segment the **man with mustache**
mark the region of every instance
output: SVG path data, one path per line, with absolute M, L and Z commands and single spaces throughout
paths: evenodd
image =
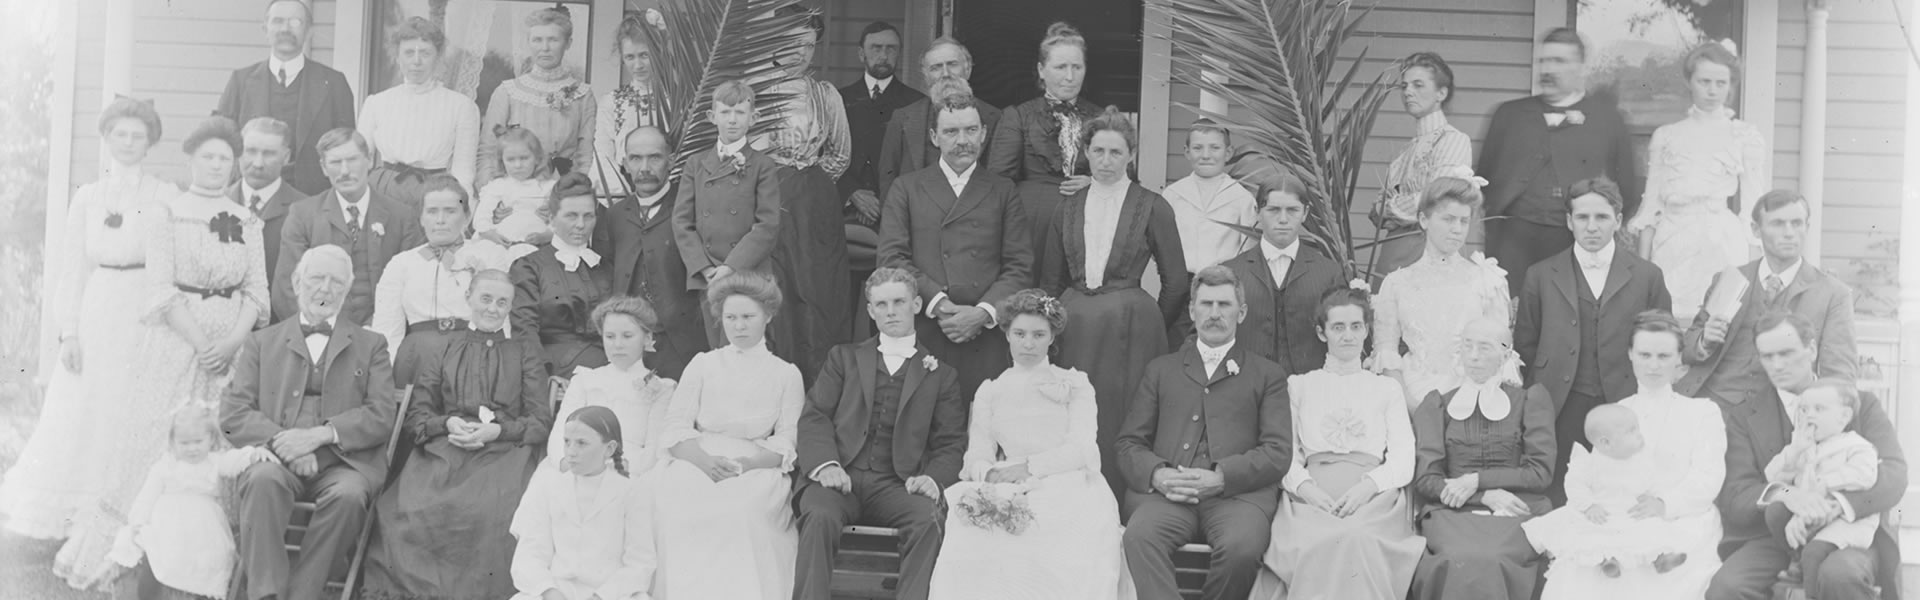
M 1486 223 L 1486 250 L 1508 273 L 1509 290 L 1521 290 L 1530 265 L 1573 246 L 1573 236 L 1566 226 L 1569 190 L 1574 182 L 1604 176 L 1618 183 L 1624 203 L 1623 215 L 1633 215 L 1639 204 L 1642 185 L 1629 131 L 1613 97 L 1587 93 L 1585 75 L 1588 47 L 1578 34 L 1570 28 L 1557 28 L 1544 35 L 1537 49 L 1540 95 L 1504 102 L 1491 118 L 1476 171 L 1490 182 L 1485 186 L 1486 217 L 1506 217 Z
M 226 117 L 238 123 L 248 123 L 256 117 L 269 117 L 291 125 L 291 136 L 284 140 L 292 152 L 284 177 L 303 195 L 317 194 L 330 183 L 321 166 L 320 154 L 312 147 L 318 136 L 335 128 L 355 128 L 355 106 L 352 92 L 343 74 L 305 56 L 313 19 L 311 7 L 303 0 L 272 0 L 267 4 L 264 28 L 272 52 L 267 60 L 237 70 L 232 73 L 213 114 Z
M 633 129 L 619 146 L 624 150 L 621 168 L 629 195 L 610 206 L 605 223 L 609 232 L 615 293 L 643 298 L 654 308 L 665 331 L 654 339 L 654 349 L 645 363 L 666 377 L 677 380 L 694 355 L 709 349 L 698 290 L 688 290 L 686 266 L 678 251 L 670 221 L 676 200 L 675 187 L 667 182 L 674 155 L 661 129 L 650 125 Z
M 896 67 L 901 48 L 901 37 L 894 25 L 884 21 L 874 21 L 862 30 L 859 55 L 864 68 L 863 78 L 840 88 L 853 143 L 848 169 L 838 180 L 839 191 L 853 209 L 858 223 L 873 229 L 880 216 L 880 198 L 887 190 L 879 186 L 877 162 L 881 149 L 882 131 L 897 109 L 927 98 L 924 94 L 895 79 Z
M 904 269 L 914 274 L 918 295 L 928 307 L 915 321 L 921 342 L 938 358 L 956 366 L 964 396 L 970 398 L 982 381 L 1012 366 L 1007 344 L 985 333 L 999 324 L 997 306 L 1017 291 L 1031 285 L 1032 244 L 1024 210 L 1013 181 L 978 168 L 986 131 L 971 96 L 955 94 L 941 97 L 936 125 L 929 134 L 941 151 L 937 166 L 905 174 L 889 188 L 882 211 L 879 265 Z
M 953 38 L 944 36 L 934 40 L 922 58 L 923 79 L 929 87 L 929 97 L 920 99 L 894 112 L 885 125 L 877 163 L 879 191 L 883 196 L 897 177 L 929 167 L 940 157 L 931 134 L 940 106 L 936 100 L 955 94 L 963 94 L 970 98 L 990 139 L 1000 117 L 1000 109 L 974 96 L 968 81 L 971 75 L 972 58 L 966 47 Z M 991 150 L 990 144 L 982 141 L 980 162 L 984 163 Z
M 247 208 L 264 223 L 263 232 L 266 273 L 270 282 L 274 281 L 283 223 L 293 204 L 307 196 L 283 179 L 283 171 L 292 156 L 291 131 L 287 124 L 271 117 L 257 117 L 246 123 L 242 129 L 243 149 L 239 160 L 242 178 L 230 187 L 228 196 L 236 203 Z
M 365 138 L 353 129 L 335 129 L 322 136 L 316 146 L 334 187 L 292 205 L 283 224 L 276 276 L 271 285 L 274 319 L 286 319 L 298 312 L 294 287 L 289 280 L 297 260 L 313 247 L 336 245 L 349 252 L 354 278 L 342 302 L 340 317 L 359 326 L 369 324 L 374 308 L 374 294 L 389 262 L 395 255 L 427 242 L 419 221 L 419 208 L 374 194 L 369 183 L 374 153 Z

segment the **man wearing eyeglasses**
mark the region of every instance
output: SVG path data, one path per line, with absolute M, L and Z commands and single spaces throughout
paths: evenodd
M 271 53 L 267 60 L 233 71 L 213 114 L 233 119 L 237 123 L 246 123 L 257 117 L 269 117 L 291 125 L 291 135 L 287 141 L 293 153 L 284 171 L 284 179 L 303 194 L 312 195 L 328 188 L 328 179 L 320 167 L 320 156 L 313 144 L 319 135 L 337 128 L 354 129 L 355 123 L 353 95 L 346 79 L 340 72 L 305 56 L 312 24 L 312 9 L 303 0 L 273 0 L 268 3 L 264 28 Z

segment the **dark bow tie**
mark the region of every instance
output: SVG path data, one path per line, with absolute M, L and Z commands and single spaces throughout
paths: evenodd
M 333 328 L 331 324 L 326 322 L 322 322 L 316 325 L 301 324 L 300 328 L 304 338 L 316 334 L 330 337 L 333 332 Z
M 1064 115 L 1071 115 L 1076 113 L 1076 102 L 1072 100 L 1048 100 L 1048 107 L 1051 112 Z

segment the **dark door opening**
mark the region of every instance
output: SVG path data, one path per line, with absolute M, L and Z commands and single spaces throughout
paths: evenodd
M 1062 20 L 1078 28 L 1088 43 L 1088 78 L 1081 95 L 1096 104 L 1117 106 L 1123 113 L 1139 112 L 1145 2 L 1137 0 L 952 0 L 953 34 L 970 49 L 975 64 L 970 82 L 977 97 L 994 105 L 1008 107 L 1041 95 L 1036 68 L 1039 44 L 1049 24 Z

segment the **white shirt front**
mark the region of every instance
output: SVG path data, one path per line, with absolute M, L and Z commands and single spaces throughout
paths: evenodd
M 1263 238 L 1260 243 L 1261 248 L 1270 272 L 1274 280 L 1276 288 L 1284 284 L 1285 278 L 1289 272 L 1293 262 L 1297 260 L 1300 247 L 1300 242 L 1297 238 L 1285 248 L 1276 247 L 1269 241 Z
M 370 188 L 363 190 L 357 199 L 349 199 L 336 191 L 336 195 L 341 205 L 341 213 L 344 221 L 350 226 L 364 229 L 369 205 Z
M 721 143 L 716 146 L 720 157 L 729 159 L 733 156 L 741 154 L 746 146 L 748 141 L 744 136 L 732 143 Z
M 288 61 L 283 61 L 270 54 L 268 63 L 273 77 L 277 80 L 284 76 L 283 85 L 291 86 L 293 82 L 297 80 L 306 63 L 304 53 Z
M 284 179 L 276 177 L 274 181 L 262 188 L 255 189 L 248 186 L 244 179 L 240 180 L 241 202 L 250 209 L 255 211 L 256 215 L 263 211 L 277 192 L 284 184 Z M 257 200 L 258 206 L 253 205 Z
M 1770 260 L 1763 258 L 1759 261 L 1758 276 L 1762 286 L 1769 276 L 1777 276 L 1781 281 L 1781 289 L 1783 290 L 1792 284 L 1805 261 L 1802 259 L 1798 259 L 1784 270 L 1777 272 L 1773 271 Z
M 1592 294 L 1597 298 L 1603 293 L 1605 284 L 1611 269 L 1611 263 L 1615 255 L 1615 242 L 1611 240 L 1598 252 L 1589 252 L 1577 244 L 1573 246 L 1574 255 L 1583 276 Z
M 886 92 L 894 78 L 878 79 L 869 74 L 862 74 L 867 87 L 867 91 L 874 97 Z M 875 88 L 879 90 L 878 94 L 872 93 Z
M 1799 410 L 1801 402 L 1800 394 L 1783 389 L 1777 389 L 1785 415 L 1792 430 L 1799 430 L 1801 415 Z
M 396 357 L 410 323 L 448 318 L 470 320 L 471 308 L 466 299 L 473 271 L 448 269 L 442 261 L 427 257 L 424 245 L 393 256 L 375 290 L 375 308 L 369 327 L 387 338 L 389 352 Z M 483 240 L 465 242 L 461 252 L 477 251 L 479 246 L 499 247 Z
M 1255 200 L 1252 193 L 1246 187 L 1230 177 L 1223 174 L 1206 180 L 1192 174 L 1168 185 L 1162 194 L 1174 212 L 1188 270 L 1194 272 L 1233 258 L 1255 245 L 1254 239 L 1221 223 L 1257 227 Z
M 1117 239 L 1117 230 L 1126 193 L 1132 181 L 1124 179 L 1112 184 L 1104 184 L 1094 180 L 1088 188 L 1085 209 L 1085 221 L 1082 233 L 1085 239 L 1085 261 L 1084 266 L 1087 289 L 1099 289 L 1104 283 L 1104 271 Z
M 310 359 L 313 363 L 318 364 L 330 339 L 329 335 L 316 333 L 305 336 L 304 340 L 309 352 Z M 300 317 L 300 323 L 304 326 L 315 326 L 303 313 Z M 337 324 L 337 315 L 324 321 L 331 328 Z
M 1212 377 L 1226 357 L 1227 353 L 1233 348 L 1235 341 L 1230 339 L 1225 345 L 1217 347 L 1211 346 L 1202 340 L 1195 339 L 1196 347 L 1203 361 L 1204 368 L 1209 377 Z
M 889 374 L 896 374 L 907 360 L 913 357 L 918 351 L 916 347 L 916 337 L 912 334 L 897 338 L 881 333 L 878 336 L 878 349 Z
M 973 174 L 978 169 L 978 161 L 974 162 L 963 172 L 955 172 L 946 160 L 942 159 L 937 161 L 946 179 L 956 198 L 962 195 Z

